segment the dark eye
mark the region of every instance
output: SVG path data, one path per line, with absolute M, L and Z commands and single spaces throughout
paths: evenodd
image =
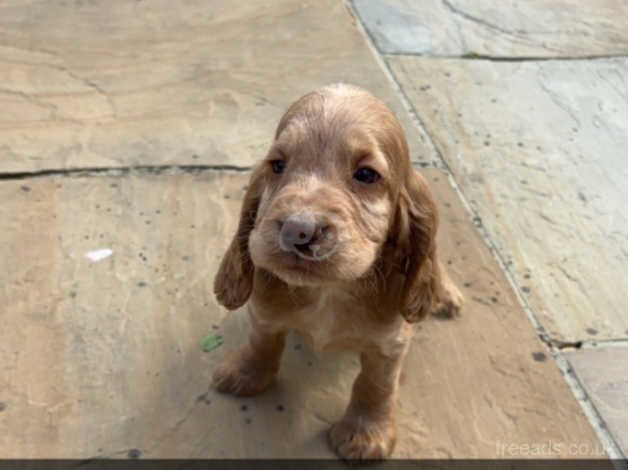
M 353 178 L 360 182 L 368 184 L 372 184 L 379 180 L 380 176 L 376 171 L 370 168 L 366 167 L 359 167 L 353 175 Z
M 273 173 L 278 174 L 282 174 L 285 169 L 285 165 L 286 167 L 285 161 L 281 160 L 273 160 L 270 162 Z

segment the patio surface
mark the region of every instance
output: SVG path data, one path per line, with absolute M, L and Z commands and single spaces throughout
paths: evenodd
M 555 444 L 547 457 L 628 457 L 628 317 L 622 299 L 628 285 L 628 35 L 623 21 L 628 15 L 626 2 L 605 0 L 592 11 L 575 7 L 575 1 L 533 1 L 511 9 L 483 1 L 413 1 L 393 0 L 239 2 L 98 2 L 3 2 L 0 6 L 0 325 L 0 457 L 66 458 L 333 457 L 324 437 L 328 427 L 342 416 L 359 363 L 352 353 L 316 355 L 291 336 L 276 384 L 259 398 L 237 399 L 220 395 L 208 387 L 213 368 L 226 350 L 242 341 L 249 327 L 243 310 L 231 314 L 216 304 L 211 287 L 214 272 L 232 233 L 251 166 L 265 154 L 278 118 L 290 103 L 308 91 L 333 82 L 350 82 L 367 88 L 390 104 L 406 130 L 413 161 L 436 193 L 442 221 L 439 233 L 442 256 L 467 300 L 460 320 L 430 319 L 422 323 L 406 360 L 398 406 L 399 435 L 394 457 L 449 458 L 540 457 L 521 453 L 524 446 Z M 209 333 L 224 335 L 224 345 L 204 353 L 199 343 Z

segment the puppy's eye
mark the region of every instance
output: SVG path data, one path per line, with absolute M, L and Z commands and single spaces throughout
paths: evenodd
M 273 160 L 270 162 L 273 173 L 278 174 L 280 174 L 284 172 L 286 166 L 285 161 L 281 160 Z
M 353 175 L 353 178 L 358 181 L 366 184 L 370 184 L 374 183 L 379 180 L 380 176 L 376 171 L 370 168 L 366 167 L 359 167 Z

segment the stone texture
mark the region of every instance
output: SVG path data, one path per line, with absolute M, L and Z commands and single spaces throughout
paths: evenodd
M 628 59 L 584 61 L 554 61 L 511 63 L 473 60 L 461 61 L 398 57 L 389 59 L 393 70 L 468 199 L 496 245 L 524 296 L 552 337 L 563 340 L 626 338 L 628 329 L 624 293 L 628 287 L 628 172 L 626 165 L 628 142 Z
M 427 150 L 360 33 L 342 0 L 247 2 L 200 1 L 174 2 L 163 0 L 147 2 L 108 1 L 26 2 L 14 0 L 0 4 L 0 173 L 88 167 L 182 164 L 226 164 L 249 166 L 265 154 L 278 119 L 288 105 L 304 93 L 333 82 L 350 82 L 365 87 L 382 98 L 396 111 L 407 130 L 414 159 L 432 161 L 435 157 Z
M 207 390 L 212 367 L 227 349 L 242 341 L 248 328 L 243 311 L 229 314 L 216 305 L 210 287 L 219 259 L 234 229 L 247 174 L 205 172 L 79 177 L 45 177 L 0 182 L 0 259 L 6 268 L 0 271 L 0 375 L 0 457 L 203 457 L 331 457 L 323 434 L 331 423 L 341 417 L 357 367 L 357 358 L 352 354 L 314 356 L 291 337 L 277 384 L 263 396 L 237 400 Z M 498 444 L 556 444 L 558 451 L 551 456 L 567 456 L 570 443 L 585 445 L 591 455 L 597 455 L 597 439 L 484 243 L 480 240 L 443 172 L 428 171 L 443 215 L 440 237 L 442 256 L 468 299 L 463 316 L 457 321 L 428 320 L 421 325 L 406 364 L 400 398 L 398 457 L 505 457 Z M 225 344 L 209 353 L 201 352 L 200 341 L 209 332 L 225 335 Z M 86 257 L 86 253 L 108 247 L 113 254 L 96 262 Z
M 593 2 L 583 2 L 576 0 L 531 0 L 516 2 L 497 2 L 485 0 L 423 0 L 419 2 L 411 0 L 353 0 L 353 4 L 380 51 L 387 54 L 419 54 L 440 56 L 485 55 L 497 57 L 571 57 L 628 54 L 628 29 L 625 24 L 628 13 L 628 3 L 622 0 L 605 0 Z
M 585 349 L 568 353 L 568 358 L 580 382 L 590 397 L 624 455 L 628 457 L 628 347 L 609 347 L 596 349 Z

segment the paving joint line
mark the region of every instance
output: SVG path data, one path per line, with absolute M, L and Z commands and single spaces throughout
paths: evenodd
M 596 434 L 613 465 L 618 470 L 625 470 L 626 468 L 624 457 L 619 446 L 610 432 L 605 421 L 600 414 L 591 400 L 580 380 L 566 357 L 559 353 L 553 354 L 556 363 L 564 378 Z
M 628 338 L 620 338 L 616 339 L 613 338 L 609 339 L 595 339 L 578 341 L 572 349 L 586 349 L 609 348 L 628 348 Z M 563 344 L 558 344 L 556 347 L 561 350 L 563 350 L 571 348 L 570 343 L 565 343 Z M 558 340 L 552 340 L 555 342 Z
M 571 56 L 497 56 L 475 53 L 472 52 L 460 55 L 432 54 L 405 52 L 385 52 L 377 50 L 380 55 L 392 57 L 407 57 L 431 59 L 472 61 L 509 62 L 542 62 L 555 61 L 559 62 L 576 61 L 592 61 L 599 60 L 628 59 L 628 55 L 624 54 L 619 54 Z
M 529 305 L 514 278 L 492 240 L 486 228 L 481 224 L 474 224 L 478 234 L 493 256 L 511 287 L 520 305 L 537 333 L 539 338 L 549 350 L 574 397 L 579 404 L 598 438 L 602 443 L 609 457 L 615 460 L 624 458 L 620 448 L 607 428 L 603 419 L 592 403 L 586 391 L 578 379 L 565 356 L 554 344 L 532 309 Z M 374 56 L 415 123 L 429 140 L 430 145 L 439 159 L 451 185 L 472 220 L 481 220 L 478 214 L 473 210 L 454 177 L 451 168 L 434 142 L 433 138 L 392 72 L 386 60 L 380 55 L 373 38 L 364 26 L 358 13 L 354 7 L 351 0 L 345 0 L 348 9 L 355 19 L 358 28 Z
M 233 172 L 248 173 L 253 171 L 254 166 L 241 166 L 225 164 L 209 164 L 207 165 L 144 165 L 113 167 L 87 167 L 60 169 L 48 169 L 28 171 L 6 172 L 0 171 L 0 181 L 25 180 L 33 178 L 54 177 L 74 177 L 123 176 L 131 174 L 138 175 L 163 175 L 186 174 L 196 174 L 206 172 L 218 172 L 222 171 Z M 434 161 L 428 162 L 414 159 L 411 163 L 416 166 L 422 168 L 431 168 L 442 169 L 442 163 Z
M 131 174 L 138 175 L 192 174 L 196 174 L 204 172 L 215 172 L 222 171 L 241 172 L 245 173 L 251 171 L 254 167 L 223 164 L 218 164 L 214 165 L 142 165 L 118 167 L 91 167 L 60 169 L 49 169 L 29 171 L 7 172 L 0 172 L 0 181 L 25 180 L 36 178 L 49 177 L 81 177 L 104 176 L 122 176 Z

